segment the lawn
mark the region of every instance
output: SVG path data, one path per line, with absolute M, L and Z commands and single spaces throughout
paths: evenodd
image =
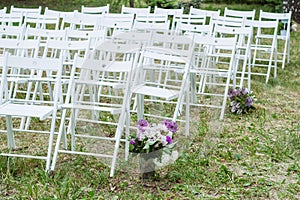
M 118 170 L 113 178 L 109 178 L 109 168 L 100 159 L 82 156 L 60 156 L 55 173 L 49 175 L 44 171 L 45 161 L 0 157 L 0 199 L 7 199 L 300 199 L 300 65 L 299 48 L 300 32 L 291 32 L 291 61 L 283 70 L 279 67 L 277 79 L 271 79 L 267 85 L 263 77 L 254 77 L 252 81 L 252 89 L 255 93 L 258 100 L 255 104 L 256 110 L 246 115 L 233 115 L 227 109 L 224 121 L 209 119 L 210 110 L 193 109 L 191 114 L 193 118 L 191 143 L 187 149 L 181 152 L 179 159 L 174 163 L 159 170 L 155 179 L 148 181 L 141 181 L 139 174 Z M 28 143 L 32 142 L 31 138 L 26 138 Z M 1 139 L 6 137 L 2 133 Z

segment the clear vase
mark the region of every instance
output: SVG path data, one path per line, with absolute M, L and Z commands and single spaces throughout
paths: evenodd
M 161 155 L 161 151 L 154 151 L 156 152 L 144 153 L 140 153 L 140 157 L 139 161 L 141 177 L 144 181 L 145 180 L 149 179 L 154 178 L 155 174 L 155 171 L 156 165 L 154 161 L 155 159 L 160 157 Z

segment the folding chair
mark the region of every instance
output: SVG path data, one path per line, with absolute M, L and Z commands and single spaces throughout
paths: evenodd
M 55 131 L 56 119 L 59 106 L 61 101 L 60 97 L 61 85 L 62 59 L 30 58 L 18 56 L 13 56 L 6 53 L 2 72 L 0 92 L 1 98 L 0 115 L 6 117 L 7 140 L 8 150 L 1 150 L 1 156 L 5 156 L 40 159 L 46 160 L 46 171 L 48 171 L 50 167 L 53 140 Z M 19 130 L 14 128 L 16 121 L 12 122 L 12 117 L 33 117 L 37 119 L 35 123 L 40 123 L 51 116 L 49 131 L 43 131 L 35 130 L 35 133 L 45 133 L 38 136 L 44 139 L 45 144 L 37 144 L 33 141 L 30 143 L 22 143 L 25 145 L 18 148 L 16 142 L 24 142 L 21 135 L 17 134 L 15 136 L 14 132 L 23 132 L 34 133 L 33 131 L 27 130 Z M 49 89 L 54 91 L 52 100 L 48 99 L 35 99 L 34 94 L 29 94 L 34 85 L 43 82 L 43 80 L 53 82 L 53 88 Z M 17 95 L 14 98 L 8 95 L 11 82 L 9 81 L 10 71 L 18 68 L 20 72 L 17 76 L 27 80 L 22 84 L 22 88 L 18 88 L 19 91 L 23 90 L 27 95 Z M 23 152 L 27 147 L 28 144 L 28 151 L 33 146 L 32 152 Z M 45 86 L 43 86 L 43 90 L 50 90 Z M 44 123 L 45 129 L 47 129 L 47 123 Z M 37 152 L 37 146 L 42 148 Z M 32 127 L 38 127 L 38 125 L 36 124 Z
M 251 47 L 253 54 L 252 58 L 251 71 L 248 72 L 250 76 L 255 75 L 266 76 L 266 83 L 268 83 L 271 74 L 271 70 L 274 69 L 274 79 L 277 75 L 277 36 L 278 26 L 279 20 L 278 19 L 274 21 L 262 21 L 260 20 L 246 21 L 246 25 L 252 27 L 255 33 Z
M 123 136 L 125 125 L 129 120 L 129 113 L 125 112 L 130 99 L 128 92 L 132 82 L 132 78 L 137 62 L 140 46 L 132 44 L 128 45 L 117 44 L 106 40 L 105 42 L 96 48 L 92 54 L 84 59 L 83 64 L 77 65 L 75 60 L 72 70 L 71 76 L 65 103 L 62 107 L 63 111 L 57 140 L 51 169 L 54 170 L 59 153 L 66 153 L 108 158 L 111 162 L 110 176 L 114 175 L 119 150 L 120 142 L 128 142 L 126 138 L 128 137 L 128 130 L 125 130 L 127 134 Z M 66 143 L 63 150 L 61 146 L 61 140 L 65 138 L 68 131 L 69 128 L 71 140 L 71 149 L 66 149 Z M 67 114 L 67 110 L 71 111 L 69 123 L 66 120 Z M 96 149 L 102 146 L 106 147 L 103 149 Z M 80 75 L 75 78 L 78 71 Z M 129 148 L 127 143 L 126 148 Z
M 214 108 L 220 109 L 220 119 L 223 119 L 225 111 L 228 91 L 230 85 L 232 84 L 231 81 L 235 73 L 234 69 L 236 58 L 235 59 L 236 54 L 237 36 L 233 37 L 223 38 L 216 38 L 212 36 L 195 35 L 194 38 L 195 45 L 195 49 L 194 64 L 191 70 L 191 87 L 192 101 L 191 105 L 194 106 Z
M 220 38 L 232 37 L 237 36 L 236 52 L 236 56 L 235 56 L 237 60 L 235 62 L 236 65 L 233 67 L 233 71 L 237 73 L 234 74 L 233 81 L 233 86 L 234 88 L 238 86 L 238 87 L 242 88 L 244 85 L 244 80 L 246 75 L 248 75 L 247 79 L 248 81 L 247 86 L 250 91 L 251 83 L 250 77 L 248 74 L 246 70 L 248 67 L 248 72 L 251 66 L 251 47 L 253 31 L 252 27 L 232 27 L 226 26 L 226 25 L 225 21 L 223 24 L 215 24 L 214 31 L 213 33 L 214 37 L 222 37 Z
M 284 69 L 286 61 L 288 64 L 290 60 L 290 39 L 291 19 L 292 13 L 291 11 L 287 13 L 278 13 L 266 12 L 261 10 L 260 13 L 259 20 L 264 21 L 272 20 L 273 21 L 279 20 L 279 22 L 278 23 L 283 25 L 284 26 L 279 28 L 282 30 L 278 30 L 277 41 L 277 58 L 276 56 L 277 62 L 283 63 L 282 64 L 282 69 Z M 273 38 L 273 35 L 269 35 L 270 38 Z M 266 34 L 264 37 L 268 37 Z M 281 40 L 282 41 L 284 42 L 282 44 Z
M 152 119 L 155 123 L 157 120 L 168 119 L 175 121 L 185 123 L 185 136 L 189 135 L 189 74 L 191 57 L 186 55 L 182 56 L 180 52 L 172 49 L 156 46 L 149 46 L 142 49 L 138 70 L 130 96 L 134 97 L 136 102 L 134 106 L 130 111 L 132 114 L 136 113 L 137 119 Z M 182 110 L 185 105 L 185 111 Z

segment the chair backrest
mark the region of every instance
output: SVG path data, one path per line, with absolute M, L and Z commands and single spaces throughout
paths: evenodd
M 38 8 L 23 8 L 15 7 L 13 4 L 10 8 L 10 13 L 20 13 L 24 16 L 28 14 L 41 14 L 42 8 L 40 5 Z
M 177 54 L 188 59 L 192 58 L 191 57 L 191 53 L 193 49 L 193 42 L 192 38 L 185 35 L 175 35 L 171 33 L 173 32 L 163 34 L 159 33 L 153 32 L 151 39 L 151 42 L 149 46 L 161 47 L 164 48 L 169 49 L 173 51 L 173 53 L 177 52 Z
M 261 34 L 262 35 L 273 35 L 272 40 L 277 39 L 277 35 L 278 29 L 279 19 L 274 20 L 276 21 L 266 21 L 256 20 L 250 21 L 248 20 L 245 22 L 247 26 L 249 26 L 253 28 L 256 33 L 256 36 L 259 38 L 253 37 L 254 40 L 255 38 L 259 40 Z
M 33 58 L 11 55 L 8 53 L 6 53 L 2 73 L 1 86 L 0 91 L 0 95 L 5 93 L 6 101 L 27 103 L 32 104 L 37 104 L 41 105 L 41 103 L 46 104 L 52 106 L 56 109 L 58 108 L 58 105 L 61 101 L 62 95 L 60 94 L 61 90 L 61 80 L 62 68 L 63 64 L 61 59 L 41 58 Z M 36 93 L 31 92 L 34 87 L 33 85 L 44 80 L 47 82 L 51 79 L 54 80 L 51 82 L 55 85 L 48 84 L 52 88 L 48 88 L 48 94 L 53 90 L 53 98 L 41 99 L 36 98 Z M 9 81 L 11 77 L 19 78 L 32 81 L 24 82 L 23 86 L 18 88 L 18 92 L 23 93 L 23 95 L 17 95 L 11 96 L 9 95 L 10 85 Z M 15 74 L 15 71 L 18 71 L 18 74 Z
M 117 43 L 134 44 L 138 44 L 142 46 L 146 46 L 150 44 L 151 36 L 152 38 L 152 33 L 150 32 L 145 32 L 127 31 L 126 32 L 120 31 L 116 31 L 113 36 L 112 38 L 113 42 Z
M 66 32 L 66 40 L 75 41 L 84 41 L 89 40 L 90 42 L 90 50 L 92 50 L 104 41 L 106 38 L 107 31 L 105 29 L 99 30 L 88 31 L 86 30 L 77 30 L 67 29 Z
M 39 46 L 40 44 L 39 40 L 29 40 L 9 39 L 2 39 L 1 37 L 0 42 L 0 52 L 2 56 L 6 53 L 4 52 L 8 52 L 12 55 L 26 57 L 38 57 L 39 50 Z
M 71 12 L 65 11 L 61 11 L 49 9 L 50 8 L 46 7 L 45 8 L 44 14 L 48 16 L 54 15 L 55 16 L 59 15 L 60 19 L 62 19 L 67 16 L 74 16 L 74 13 L 77 12 L 78 12 L 78 10 L 70 11 Z
M 242 27 L 246 26 L 245 24 L 246 18 L 227 17 L 221 16 L 217 16 L 219 17 L 214 17 L 211 19 L 213 24 L 213 26 L 220 25 L 218 26 L 231 27 Z
M 172 26 L 171 30 L 175 31 L 176 29 L 177 24 L 185 24 L 198 25 L 202 25 L 206 24 L 206 16 L 202 15 L 197 15 L 183 14 L 181 15 L 176 15 L 173 17 Z
M 72 64 L 74 60 L 74 57 L 76 54 L 81 57 L 85 57 L 87 54 L 89 50 L 90 46 L 90 40 L 76 41 L 59 40 L 55 40 L 49 39 L 46 43 L 45 49 L 43 55 L 43 57 L 47 58 L 48 57 L 53 58 L 57 58 L 62 55 L 64 63 L 65 64 Z
M 179 15 L 183 14 L 184 8 L 182 7 L 178 9 L 173 9 L 161 8 L 157 6 L 155 6 L 154 9 L 154 14 L 162 15 L 166 15 L 165 14 L 169 16 Z
M 0 26 L 0 38 L 10 38 L 19 39 L 23 39 L 23 37 L 25 33 L 25 29 L 26 29 L 24 25 L 20 26 Z
M 110 37 L 114 34 L 113 33 L 115 30 L 130 31 L 132 28 L 134 20 L 134 14 L 105 14 L 100 20 L 99 25 L 99 29 L 104 28 L 106 28 L 108 32 L 106 36 Z
M 94 7 L 89 7 L 82 5 L 81 8 L 81 13 L 88 14 L 105 14 L 109 13 L 109 10 L 110 6 L 108 3 L 106 6 Z
M 127 7 L 124 5 L 122 5 L 121 12 L 123 14 L 135 14 L 135 16 L 140 15 L 145 15 L 150 14 L 151 7 L 149 6 L 146 8 L 137 8 Z
M 206 24 L 210 24 L 211 18 L 214 17 L 220 16 L 221 10 L 219 9 L 215 11 L 213 10 L 208 10 L 193 8 L 193 5 L 192 7 L 191 5 L 189 14 L 194 15 L 202 15 L 206 16 L 207 20 L 206 19 Z
M 198 34 L 207 35 L 211 35 L 213 30 L 213 28 L 212 24 L 208 25 L 197 25 L 181 23 L 177 23 L 175 31 L 176 34 L 180 34 L 189 35 L 191 36 L 196 33 Z
M 278 13 L 266 12 L 262 10 L 260 10 L 260 13 L 259 20 L 263 21 L 267 21 L 269 20 L 274 21 L 279 20 L 279 25 L 282 24 L 282 26 L 278 27 L 280 32 L 280 30 L 285 30 L 287 34 L 285 35 L 287 39 L 288 38 L 290 37 L 291 21 L 292 12 L 290 11 L 287 13 Z
M 93 30 L 97 29 L 101 17 L 100 15 L 86 14 L 81 13 L 74 11 L 74 15 L 67 15 L 63 18 L 60 29 L 64 29 L 68 28 L 73 29 L 80 29 Z
M 0 14 L 0 26 L 22 26 L 23 24 L 23 15 L 20 13 L 2 13 L 4 14 Z
M 170 24 L 170 20 L 168 20 L 168 15 L 164 14 L 160 15 L 156 14 L 150 14 L 146 15 L 140 15 L 135 18 L 133 26 L 133 30 L 146 30 L 144 31 L 151 30 L 169 30 Z
M 48 40 L 65 40 L 66 36 L 66 30 L 55 30 L 32 28 L 28 25 L 25 32 L 24 37 L 25 40 L 36 40 L 40 41 L 40 47 L 39 52 L 41 55 L 42 56 L 45 47 Z
M 255 16 L 255 14 L 256 10 L 254 8 L 252 11 L 248 11 L 236 10 L 229 9 L 226 7 L 225 6 L 224 15 L 225 17 L 229 17 L 244 18 L 248 20 L 254 20 Z
M 32 27 L 44 29 L 50 29 L 59 30 L 60 16 L 59 14 L 54 15 L 54 14 L 47 15 L 47 14 L 28 14 L 25 16 L 24 23 L 25 25 L 29 25 Z

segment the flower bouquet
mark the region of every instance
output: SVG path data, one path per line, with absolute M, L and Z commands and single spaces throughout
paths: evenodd
M 246 88 L 242 88 L 238 89 L 230 89 L 228 93 L 228 97 L 230 101 L 230 104 L 231 112 L 237 114 L 248 113 L 251 109 L 255 109 L 254 108 L 253 104 L 256 100 L 255 96 L 252 91 L 250 91 Z
M 155 174 L 155 164 L 154 160 L 161 161 L 162 153 L 164 152 L 171 153 L 171 149 L 173 148 L 176 143 L 172 138 L 174 133 L 176 133 L 178 129 L 177 123 L 169 120 L 164 120 L 158 124 L 149 124 L 147 120 L 139 119 L 137 125 L 137 132 L 133 134 L 129 137 L 129 152 L 138 154 L 140 157 L 140 170 L 143 179 L 147 179 Z

